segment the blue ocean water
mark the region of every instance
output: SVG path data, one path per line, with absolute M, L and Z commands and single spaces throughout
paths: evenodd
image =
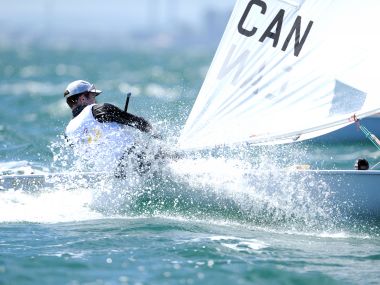
M 380 280 L 380 221 L 376 219 L 360 219 L 344 213 L 324 200 L 310 201 L 308 193 L 302 190 L 307 186 L 282 183 L 287 191 L 275 194 L 253 193 L 245 183 L 243 174 L 249 162 L 285 165 L 308 163 L 314 168 L 337 168 L 352 169 L 356 157 L 367 157 L 373 165 L 379 157 L 373 146 L 364 141 L 360 143 L 347 143 L 329 145 L 305 144 L 261 151 L 241 152 L 234 150 L 216 155 L 204 153 L 194 159 L 183 159 L 160 166 L 154 175 L 140 178 L 133 174 L 126 182 L 103 180 L 87 188 L 77 181 L 57 181 L 53 186 L 32 192 L 12 190 L 0 191 L 0 284 L 378 284 Z M 146 117 L 162 135 L 166 143 L 173 146 L 190 111 L 212 58 L 213 50 L 159 50 L 155 51 L 83 50 L 63 50 L 25 47 L 18 49 L 4 48 L 0 50 L 0 174 L 70 172 L 62 150 L 62 133 L 71 115 L 63 99 L 63 91 L 68 82 L 78 79 L 89 80 L 105 92 L 98 99 L 123 107 L 127 92 L 133 92 L 129 112 Z

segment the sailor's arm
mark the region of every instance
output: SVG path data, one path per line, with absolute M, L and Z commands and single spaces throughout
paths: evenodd
M 152 127 L 150 123 L 145 119 L 123 111 L 119 108 L 111 104 L 104 104 L 94 105 L 92 108 L 92 112 L 95 119 L 101 123 L 108 122 L 114 122 L 134 127 L 142 131 L 147 133 L 152 131 Z

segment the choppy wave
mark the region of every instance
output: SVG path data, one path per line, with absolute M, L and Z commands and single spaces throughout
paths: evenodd
M 77 190 L 73 192 L 64 190 L 60 191 L 43 191 L 39 193 L 29 193 L 21 191 L 7 190 L 9 191 L 0 192 L 0 206 L 2 210 L 1 218 L 1 222 L 23 222 L 46 223 L 52 223 L 74 221 L 79 221 L 95 219 L 104 217 L 99 213 L 93 211 L 85 205 L 91 203 L 92 197 L 92 193 L 87 190 Z
M 24 81 L 21 83 L 4 83 L 0 85 L 0 94 L 4 94 L 16 96 L 23 96 L 26 94 L 37 96 L 55 96 L 58 90 L 63 90 L 63 85 L 57 87 L 57 85 L 48 82 L 30 81 Z

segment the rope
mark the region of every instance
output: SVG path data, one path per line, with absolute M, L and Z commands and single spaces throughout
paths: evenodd
M 376 163 L 372 168 L 371 166 L 371 170 L 376 168 L 380 163 L 379 161 L 378 163 Z
M 364 126 L 360 124 L 359 119 L 358 120 L 354 114 L 353 119 L 361 131 L 365 134 L 366 138 L 367 138 L 375 145 L 378 150 L 380 150 L 380 140 L 373 134 Z M 371 169 L 375 169 L 380 163 L 380 162 L 378 162 L 372 167 L 371 168 Z
M 376 146 L 379 151 L 380 149 L 380 143 L 379 145 L 380 140 L 365 127 L 363 125 L 359 125 L 360 130 L 365 134 L 366 138 L 367 138 Z
M 375 145 L 378 150 L 380 150 L 380 140 L 365 127 L 366 126 L 361 125 L 359 120 L 356 116 L 355 113 L 351 118 L 350 116 L 350 121 L 354 121 L 359 129 L 363 132 L 366 137 L 367 138 Z

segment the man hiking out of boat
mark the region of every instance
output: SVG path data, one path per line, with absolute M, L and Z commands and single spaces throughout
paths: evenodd
M 119 168 L 125 165 L 127 157 L 135 150 L 135 157 L 139 166 L 141 167 L 144 152 L 137 149 L 140 147 L 135 144 L 136 130 L 140 131 L 147 134 L 152 134 L 152 125 L 145 119 L 123 111 L 116 106 L 106 103 L 98 105 L 95 98 L 103 92 L 95 88 L 93 84 L 83 80 L 78 80 L 70 83 L 66 88 L 64 92 L 64 98 L 71 109 L 73 117 L 67 126 L 65 132 L 65 136 L 67 140 L 74 149 L 74 153 L 78 156 L 90 166 L 91 170 L 100 171 L 107 171 L 116 169 L 119 173 L 125 171 Z

